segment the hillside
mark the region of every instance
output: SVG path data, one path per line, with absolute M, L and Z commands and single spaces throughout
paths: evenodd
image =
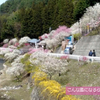
M 32 7 L 33 2 L 34 3 L 37 4 L 41 2 L 45 2 L 43 3 L 47 4 L 49 0 L 8 0 L 0 6 L 0 14 L 11 13 L 18 10 L 19 9 L 24 8 L 28 8 Z M 82 11 L 80 15 L 80 11 L 79 13 L 80 9 L 77 9 L 81 6 L 82 2 L 84 3 L 83 7 L 84 5 L 84 7 L 80 10 L 84 9 L 83 10 L 85 10 L 85 8 L 89 7 L 91 5 L 92 7 L 95 3 L 100 2 L 98 0 L 94 0 L 90 1 L 92 0 L 88 0 L 85 2 L 81 1 L 83 0 L 71 0 L 71 3 L 72 1 L 75 8 L 75 12 L 78 13 L 79 12 L 78 16 L 79 14 L 81 18 L 82 14 L 83 16 L 82 12 L 84 11 Z M 59 0 L 55 1 L 58 2 L 59 2 Z M 86 2 L 87 4 L 86 6 L 85 4 Z M 66 1 L 67 3 L 67 0 Z
M 75 86 L 79 87 L 84 86 L 99 86 L 100 78 L 100 74 L 99 72 L 100 68 L 100 64 L 98 63 L 94 63 L 80 62 L 73 60 L 69 60 L 68 66 L 67 67 L 67 71 L 60 76 L 57 74 L 56 74 L 52 76 L 52 80 L 54 80 L 58 82 L 60 84 L 61 84 L 62 87 L 71 86 Z M 9 90 L 8 93 L 5 91 L 7 90 L 0 91 L 0 95 L 7 94 L 7 96 L 5 97 L 10 97 L 10 100 L 18 100 L 23 98 L 24 100 L 28 100 L 30 97 L 31 92 L 33 88 L 32 86 L 31 89 L 28 90 L 27 88 L 27 84 L 26 84 L 28 79 L 26 79 L 21 82 L 7 81 L 5 81 L 1 83 L 0 82 L 2 88 L 3 87 L 10 87 L 23 85 L 21 86 L 23 87 L 17 90 Z M 77 95 L 76 97 L 81 99 L 82 100 L 99 100 L 100 98 L 99 94 L 98 96 L 92 95 Z M 20 93 L 21 95 L 18 94 Z M 27 97 L 26 95 L 27 93 Z M 71 100 L 73 100 L 72 98 Z M 11 99 L 12 98 L 14 99 Z
M 0 41 L 1 41 L 6 38 L 8 38 L 10 39 L 15 37 L 20 38 L 24 36 L 28 36 L 31 38 L 38 38 L 45 33 L 49 34 L 49 28 L 51 28 L 51 30 L 56 30 L 59 26 L 63 26 L 64 25 L 68 27 L 68 28 L 70 27 L 81 18 L 85 11 L 87 7 L 92 6 L 97 2 L 100 2 L 97 0 L 85 0 L 87 1 L 79 0 L 56 0 L 56 3 L 55 0 L 18 0 L 8 0 L 0 6 Z M 83 27 L 82 25 L 83 30 L 82 28 L 83 32 L 84 30 L 85 24 L 82 23 Z M 72 29 L 72 31 L 75 31 L 76 27 L 75 29 Z M 79 33 L 79 32 L 80 31 L 76 32 Z M 79 26 L 78 27 L 79 29 Z
M 1 6 L 1 13 L 4 15 L 0 16 L 0 40 L 3 40 L 4 38 L 8 38 L 10 39 L 14 37 L 15 37 L 19 38 L 24 36 L 28 36 L 32 38 L 37 38 L 43 34 L 45 33 L 49 33 L 49 29 L 51 26 L 52 30 L 54 30 L 60 26 L 58 25 L 65 25 L 69 27 L 74 23 L 74 20 L 72 15 L 73 13 L 73 5 L 72 1 L 68 0 L 67 1 L 69 2 L 66 2 L 66 0 L 61 1 L 57 0 L 57 2 L 54 1 L 56 0 L 45 1 L 45 3 L 43 1 L 39 3 L 36 0 L 36 3 L 30 3 L 30 1 L 26 1 L 26 3 L 24 0 L 20 1 L 12 2 L 9 0 L 2 5 Z M 32 7 L 29 7 L 28 8 L 28 4 L 32 4 L 30 6 L 32 5 Z M 21 2 L 23 2 L 23 4 L 20 9 Z M 27 6 L 25 6 L 26 4 Z M 47 2 L 47 5 L 46 3 Z M 66 17 L 63 17 L 64 16 Z
M 0 14 L 10 13 L 14 12 L 19 9 L 24 8 L 28 8 L 32 7 L 33 2 L 36 4 L 40 2 L 45 2 L 46 3 L 49 1 L 47 0 L 8 0 L 0 6 Z
M 67 85 L 70 86 L 74 86 L 78 87 L 85 86 L 99 86 L 100 78 L 100 72 L 99 74 L 100 67 L 100 63 L 92 63 L 80 62 L 72 60 L 70 60 L 68 65 L 68 69 L 66 73 L 62 75 L 60 76 L 62 77 L 54 76 L 54 79 L 61 84 L 65 86 Z M 84 95 L 86 96 L 82 95 L 79 95 L 75 97 L 78 97 L 83 100 L 100 100 L 100 96 L 98 95 L 99 96 L 91 95 Z

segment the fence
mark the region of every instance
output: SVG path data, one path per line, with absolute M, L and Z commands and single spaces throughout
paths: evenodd
M 66 59 L 72 59 L 80 61 L 87 61 L 96 62 L 100 62 L 100 57 L 95 57 L 91 56 L 93 57 L 87 56 L 76 55 L 64 54 L 53 53 L 49 53 L 47 54 L 51 56 L 62 57 L 66 57 Z

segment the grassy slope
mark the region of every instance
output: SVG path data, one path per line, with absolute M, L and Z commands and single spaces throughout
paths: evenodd
M 22 85 L 22 87 L 20 89 L 16 90 L 11 90 L 5 91 L 7 90 L 1 91 L 0 92 L 0 96 L 1 94 L 0 98 L 2 95 L 4 97 L 1 99 L 1 97 L 0 100 L 3 100 L 30 100 L 30 96 L 32 91 L 32 87 L 31 89 L 27 89 L 27 79 L 26 79 L 21 82 L 5 81 L 1 83 L 0 82 L 1 87 L 9 86 L 7 87 L 11 86 L 10 87 Z M 7 94 L 7 98 L 10 96 L 10 99 L 5 99 L 3 98 L 6 98 L 6 96 L 3 95 L 6 94 Z
M 5 79 L 3 82 L 0 82 L 0 88 L 2 88 L 7 86 L 10 87 L 8 86 L 12 87 L 15 86 L 22 85 L 22 88 L 21 88 L 17 90 L 13 90 L 5 91 L 7 90 L 1 91 L 0 92 L 0 100 L 30 100 L 30 98 L 32 90 L 33 87 L 29 89 L 27 89 L 28 77 L 21 82 L 15 82 L 11 80 L 6 80 L 6 77 L 4 74 L 1 78 L 0 76 L 0 79 Z M 4 64 L 10 67 L 11 67 L 11 63 L 10 63 L 6 61 Z M 5 97 L 4 94 L 8 94 L 7 95 L 8 98 L 10 95 L 10 99 L 6 99 L 6 95 Z M 3 58 L 3 56 L 0 56 L 0 58 Z
M 68 67 L 68 71 L 66 73 L 59 77 L 58 75 L 53 76 L 53 80 L 54 79 L 60 83 L 61 84 L 63 85 L 61 86 L 67 86 L 69 84 L 71 86 L 79 86 L 77 87 L 82 86 L 100 86 L 100 63 L 89 63 L 79 62 L 72 60 L 70 60 L 69 63 Z M 100 98 L 97 96 L 76 96 L 82 99 L 83 100 L 100 100 Z
M 69 63 L 67 67 L 68 71 L 67 69 L 66 73 L 63 74 L 59 77 L 58 75 L 54 75 L 52 79 L 56 80 L 58 82 L 64 87 L 65 87 L 69 84 L 71 86 L 100 86 L 100 63 L 93 63 L 79 62 L 75 60 L 69 60 Z M 3 84 L 3 88 L 5 86 L 13 86 L 18 84 L 21 85 L 23 84 L 23 88 L 15 91 L 16 90 L 9 91 L 9 95 L 13 98 L 15 99 L 13 100 L 18 100 L 22 99 L 26 100 L 30 98 L 31 90 L 27 91 L 26 86 L 27 88 L 26 82 L 27 84 L 27 81 L 23 81 L 22 83 L 9 82 L 7 83 L 6 81 L 6 84 Z M 98 96 L 75 96 L 81 98 L 82 100 L 100 100 L 100 99 L 97 99 L 100 97 Z M 4 93 L 7 91 L 2 91 L 2 93 Z M 5 64 L 9 65 L 8 63 Z M 26 95 L 27 93 L 27 97 Z

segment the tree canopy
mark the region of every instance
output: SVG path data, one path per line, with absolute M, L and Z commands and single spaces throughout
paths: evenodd
M 85 10 L 88 6 L 91 6 L 95 4 L 98 0 L 62 0 L 26 0 L 7 0 L 5 3 L 0 6 L 0 41 L 5 38 L 8 37 L 8 38 L 17 37 L 22 37 L 26 35 L 32 38 L 37 38 L 41 35 L 49 32 L 49 28 L 51 27 L 51 29 L 55 29 L 59 26 L 61 25 L 65 25 L 69 27 L 83 15 Z

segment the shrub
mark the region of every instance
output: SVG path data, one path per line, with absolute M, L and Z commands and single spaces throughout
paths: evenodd
M 31 54 L 26 54 L 24 58 L 21 59 L 21 63 L 25 64 L 25 62 L 29 59 L 30 55 Z
M 36 89 L 38 93 L 34 93 L 38 95 L 39 98 L 40 96 L 41 100 L 80 100 L 76 98 L 75 97 L 70 95 L 66 95 L 66 89 L 61 87 L 61 85 L 57 82 L 53 80 L 48 80 L 47 77 L 46 73 L 42 72 L 36 72 L 33 76 L 32 78 L 34 79 L 35 87 L 37 87 L 37 89 Z M 31 99 L 33 100 L 33 98 Z M 33 90 L 34 92 L 34 89 Z
M 79 33 L 75 34 L 74 35 L 74 40 L 78 40 L 81 36 L 81 34 Z

